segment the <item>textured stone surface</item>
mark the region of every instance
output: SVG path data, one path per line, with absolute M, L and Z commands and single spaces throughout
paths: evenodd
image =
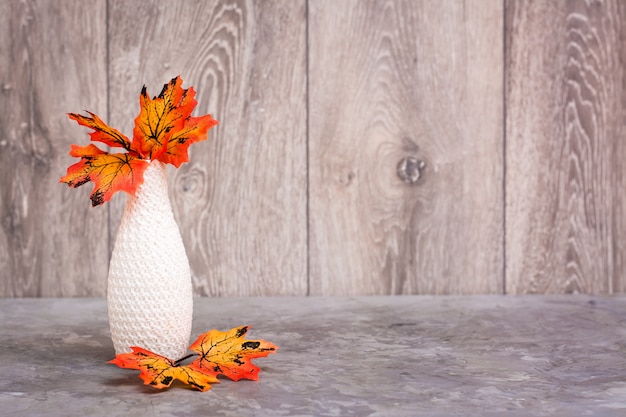
M 472 297 L 407 297 L 195 299 L 193 337 L 210 328 L 224 329 L 243 324 L 253 325 L 248 337 L 266 339 L 281 346 L 277 354 L 255 360 L 262 368 L 259 381 L 225 381 L 204 394 L 177 386 L 162 392 L 143 385 L 135 372 L 105 364 L 115 354 L 109 336 L 105 301 L 101 299 L 2 299 L 0 303 L 0 416 L 125 416 L 439 416 L 626 416 L 626 298 L 608 298 L 584 296 L 528 297 L 476 296 Z

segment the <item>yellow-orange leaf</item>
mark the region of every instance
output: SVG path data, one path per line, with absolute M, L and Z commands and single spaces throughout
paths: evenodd
M 208 391 L 211 387 L 211 383 L 219 382 L 215 375 L 206 374 L 194 369 L 189 366 L 182 366 L 167 358 L 144 349 L 136 347 L 131 347 L 132 353 L 117 354 L 115 359 L 108 362 L 123 368 L 141 370 L 139 375 L 145 384 L 160 389 L 169 387 L 174 380 L 178 380 L 195 388 L 201 391 Z
M 183 89 L 181 77 L 176 77 L 166 84 L 159 95 L 151 99 L 148 94 L 145 85 L 140 96 L 140 114 L 135 120 L 132 147 L 144 159 L 158 159 L 166 163 L 171 163 L 177 167 L 188 160 L 188 148 L 190 144 L 207 139 L 207 131 L 218 122 L 209 115 L 198 117 L 191 117 L 191 114 L 197 103 L 195 99 L 195 92 L 193 88 Z
M 167 143 L 166 150 L 158 158 L 161 162 L 170 163 L 178 168 L 183 163 L 189 161 L 188 150 L 189 146 L 194 143 L 206 139 L 208 130 L 219 123 L 209 115 L 199 117 L 188 117 L 183 127 L 172 134 Z
M 250 326 L 242 326 L 223 332 L 214 329 L 202 335 L 190 346 L 191 350 L 196 352 L 201 356 L 188 366 L 208 374 L 223 375 L 233 380 L 248 379 L 257 380 L 260 369 L 251 362 L 252 358 L 264 357 L 276 352 L 278 346 L 263 340 L 245 340 L 244 337 Z
M 81 157 L 80 161 L 68 168 L 67 173 L 60 181 L 66 183 L 71 187 L 76 188 L 90 181 L 94 182 L 94 188 L 90 196 L 93 206 L 98 206 L 109 200 L 116 191 L 125 191 L 133 195 L 137 188 L 143 181 L 143 174 L 148 165 L 147 161 L 135 158 L 130 153 L 120 153 L 110 154 L 103 151 L 91 143 L 90 145 L 83 147 L 71 144 L 70 156 Z
M 167 358 L 138 347 L 131 347 L 132 353 L 117 354 L 115 359 L 108 362 L 123 368 L 140 370 L 140 376 L 146 384 L 159 389 L 169 387 L 173 380 L 177 379 L 202 391 L 208 390 L 210 383 L 218 382 L 217 376 L 223 375 L 234 380 L 246 379 L 257 380 L 260 369 L 251 362 L 252 358 L 264 357 L 277 351 L 278 347 L 271 343 L 261 340 L 245 340 L 244 337 L 250 326 L 242 326 L 223 332 L 216 330 L 212 330 L 200 336 L 190 347 L 192 351 L 196 352 L 176 361 Z M 181 362 L 197 355 L 195 360 L 188 365 L 181 365 Z
M 84 116 L 73 113 L 69 113 L 69 118 L 76 121 L 81 125 L 91 128 L 95 131 L 89 134 L 92 141 L 99 141 L 113 147 L 121 147 L 130 150 L 130 140 L 117 130 L 107 125 L 96 115 L 88 111 L 87 112 L 91 117 Z
M 90 134 L 91 140 L 104 143 L 110 146 L 124 148 L 128 153 L 109 154 L 92 145 L 86 147 L 72 146 L 70 155 L 80 157 L 81 161 L 69 167 L 66 175 L 60 179 L 73 188 L 92 180 L 96 185 L 91 195 L 92 205 L 97 206 L 109 200 L 116 191 L 127 191 L 132 195 L 143 180 L 143 173 L 149 162 L 155 159 L 178 166 L 189 160 L 188 148 L 193 143 L 205 140 L 209 129 L 219 123 L 208 114 L 198 117 L 192 117 L 191 113 L 197 104 L 193 88 L 183 89 L 181 77 L 176 77 L 164 86 L 159 96 L 149 99 L 145 85 L 140 95 L 140 113 L 135 122 L 132 141 L 115 129 L 107 125 L 95 113 L 87 112 L 89 116 L 72 113 L 68 116 L 82 125 L 94 129 Z

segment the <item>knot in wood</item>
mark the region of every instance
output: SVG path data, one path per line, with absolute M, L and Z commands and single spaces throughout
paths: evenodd
M 397 168 L 397 174 L 400 179 L 405 183 L 413 185 L 418 181 L 421 176 L 422 172 L 426 165 L 425 162 L 414 157 L 405 157 L 398 163 Z
M 351 185 L 356 176 L 355 172 L 349 167 L 339 167 L 336 179 L 337 183 L 343 186 L 347 187 Z

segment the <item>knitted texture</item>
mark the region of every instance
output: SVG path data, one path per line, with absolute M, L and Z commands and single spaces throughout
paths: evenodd
M 153 160 L 145 171 L 144 182 L 138 189 L 135 196 L 129 196 L 118 232 L 109 268 L 107 301 L 111 333 L 116 353 L 130 352 L 130 346 L 138 346 L 173 359 L 178 359 L 186 353 L 191 332 L 193 303 L 192 287 L 189 263 L 178 227 L 173 215 L 168 193 L 165 165 Z

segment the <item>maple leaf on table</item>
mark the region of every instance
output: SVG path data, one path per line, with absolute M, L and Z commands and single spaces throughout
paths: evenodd
M 278 347 L 271 343 L 261 340 L 245 340 L 244 337 L 250 326 L 243 326 L 224 332 L 213 330 L 202 335 L 190 346 L 191 350 L 196 352 L 201 356 L 189 365 L 203 372 L 218 375 L 223 375 L 235 381 L 243 379 L 257 380 L 260 369 L 250 361 L 254 358 L 265 357 L 276 351 Z
M 150 161 L 155 160 L 172 164 L 178 168 L 183 163 L 189 160 L 188 149 L 191 144 L 207 139 L 208 130 L 219 123 L 209 114 L 193 118 L 191 114 L 197 104 L 194 88 L 183 89 L 181 77 L 176 77 L 164 86 L 159 96 L 149 98 L 145 85 L 140 93 L 140 114 L 135 120 L 132 141 L 117 130 L 109 126 L 96 115 L 88 111 L 89 117 L 70 112 L 69 117 L 79 124 L 94 129 L 90 134 L 91 141 L 100 142 L 112 147 L 124 148 L 126 153 L 109 154 L 92 144 L 83 148 L 73 144 L 69 155 L 82 158 L 79 162 L 69 167 L 66 175 L 59 180 L 75 188 L 90 181 L 94 182 L 94 189 L 91 195 L 92 205 L 97 206 L 109 200 L 116 191 L 126 191 L 133 196 L 143 180 L 143 173 Z
M 139 375 L 145 384 L 160 389 L 169 387 L 174 380 L 178 380 L 201 391 L 209 390 L 211 383 L 219 382 L 216 376 L 223 375 L 235 381 L 242 379 L 258 380 L 259 368 L 250 361 L 255 358 L 265 357 L 278 350 L 278 346 L 263 340 L 245 340 L 244 337 L 250 326 L 240 326 L 225 332 L 213 330 L 201 335 L 190 347 L 194 353 L 176 361 L 154 353 L 139 347 L 131 347 L 132 352 L 119 354 L 109 362 L 123 368 L 141 370 Z M 197 356 L 189 365 L 182 365 L 182 361 Z
M 174 380 L 178 380 L 195 388 L 201 391 L 205 391 L 211 388 L 210 384 L 219 382 L 216 376 L 204 373 L 194 369 L 189 366 L 180 366 L 175 362 L 167 358 L 144 349 L 136 347 L 132 347 L 132 353 L 118 354 L 115 359 L 108 362 L 122 368 L 141 370 L 139 376 L 146 384 L 158 389 L 168 388 Z

